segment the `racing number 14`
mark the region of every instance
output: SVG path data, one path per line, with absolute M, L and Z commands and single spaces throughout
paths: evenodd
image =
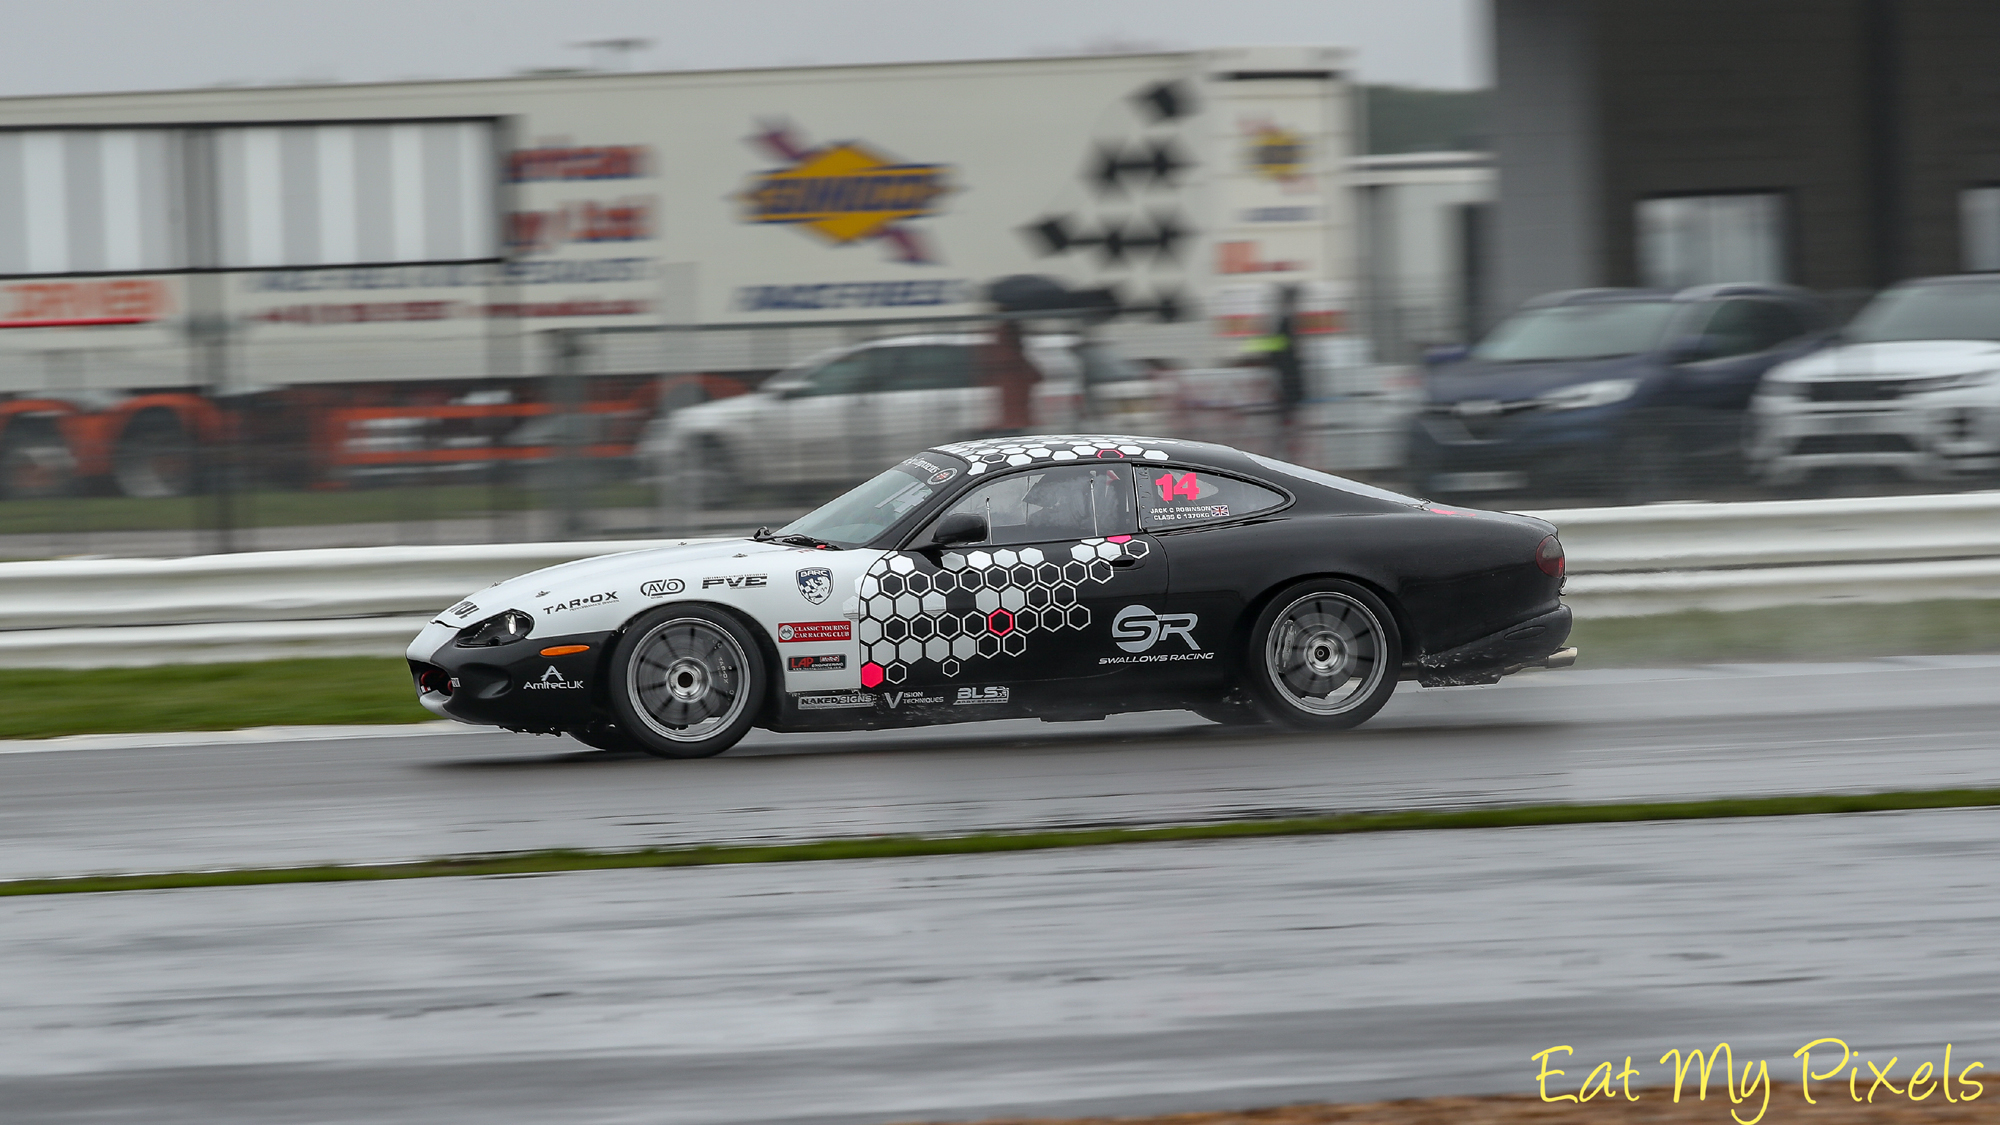
M 1155 484 L 1159 488 L 1162 502 L 1171 502 L 1177 494 L 1191 500 L 1197 499 L 1199 492 L 1199 485 L 1195 472 L 1188 472 L 1176 480 L 1171 472 L 1166 472 L 1156 479 Z

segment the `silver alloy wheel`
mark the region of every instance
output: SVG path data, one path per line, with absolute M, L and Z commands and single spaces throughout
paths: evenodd
M 716 623 L 701 617 L 675 618 L 653 626 L 637 644 L 627 668 L 627 689 L 638 715 L 661 737 L 678 742 L 701 742 L 730 726 L 747 706 L 745 655 L 737 639 Z
M 1385 634 L 1382 624 L 1367 606 L 1343 593 L 1321 591 L 1303 595 L 1284 609 L 1271 626 L 1266 646 L 1265 671 L 1280 698 L 1298 709 L 1315 715 L 1338 715 L 1369 699 L 1387 673 L 1384 660 Z

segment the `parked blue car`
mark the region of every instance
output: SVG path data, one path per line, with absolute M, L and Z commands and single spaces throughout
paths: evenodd
M 1527 303 L 1471 348 L 1435 351 L 1427 360 L 1424 404 L 1409 425 L 1407 460 L 1415 492 L 1432 497 L 1489 497 L 1494 494 L 1593 495 L 1634 502 L 1679 496 L 1741 478 L 1750 400 L 1766 370 L 1821 347 L 1833 327 L 1827 305 L 1809 292 L 1782 286 L 1726 283 L 1673 292 L 1639 289 L 1586 289 L 1550 294 Z

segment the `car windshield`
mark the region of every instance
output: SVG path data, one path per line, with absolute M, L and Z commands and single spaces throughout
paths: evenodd
M 1369 498 L 1410 506 L 1421 506 L 1425 501 L 1399 493 L 1335 475 L 1255 454 L 1246 454 L 1251 461 L 1267 469 L 1330 488 Z
M 1841 335 L 1844 342 L 1861 343 L 1928 340 L 2000 340 L 2000 281 L 1905 286 L 1883 292 L 1870 302 Z
M 774 532 L 775 539 L 799 534 L 842 548 L 855 548 L 870 543 L 927 500 L 965 468 L 965 462 L 943 454 L 928 452 L 910 458 Z
M 1520 311 L 1493 329 L 1470 353 L 1473 359 L 1500 362 L 1558 361 L 1618 357 L 1646 352 L 1657 347 L 1678 305 L 1668 301 L 1615 301 L 1554 306 Z

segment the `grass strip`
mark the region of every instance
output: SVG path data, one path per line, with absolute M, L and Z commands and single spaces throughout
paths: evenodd
M 1037 851 L 1113 845 L 1428 830 L 1450 830 L 1837 814 L 2000 806 L 2000 789 L 1955 789 L 1840 795 L 1801 795 L 1674 802 L 1546 805 L 1460 810 L 1419 810 L 1138 828 L 1104 828 L 939 837 L 895 836 L 768 845 L 720 845 L 626 851 L 557 850 L 370 865 L 328 865 L 33 879 L 0 882 L 0 896 L 9 896 L 476 876 L 527 875 L 581 871 L 898 858 Z
M 1577 619 L 1568 642 L 1580 649 L 1579 667 L 1656 666 L 1692 663 L 1863 659 L 1910 655 L 1938 655 L 2000 652 L 2000 599 L 1942 599 L 1889 604 L 1798 605 L 1726 612 L 1698 610 L 1634 617 Z
M 280 725 L 420 723 L 436 718 L 417 704 L 406 662 L 398 658 L 356 657 L 94 669 L 0 669 L 0 738 L 43 738 L 78 734 L 218 730 Z

